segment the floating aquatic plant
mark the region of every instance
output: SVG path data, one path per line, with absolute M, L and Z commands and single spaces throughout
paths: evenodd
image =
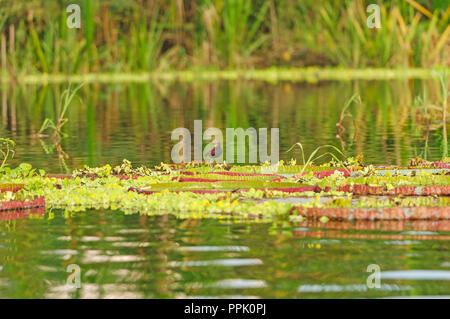
M 290 152 L 296 145 L 300 148 L 302 156 L 303 164 L 304 165 L 300 173 L 301 176 L 305 170 L 305 169 L 315 161 L 327 155 L 329 155 L 330 156 L 340 164 L 342 168 L 346 168 L 340 159 L 332 152 L 324 152 L 326 153 L 319 155 L 315 155 L 321 150 L 327 148 L 329 148 L 335 151 L 340 155 L 344 157 L 345 157 L 341 150 L 340 150 L 336 147 L 332 145 L 323 145 L 318 147 L 314 150 L 312 152 L 308 158 L 309 159 L 305 161 L 305 155 L 303 146 L 301 142 L 297 142 L 286 152 Z
M 4 207 L 20 207 L 25 202 L 31 203 L 40 198 L 45 199 L 46 209 L 62 209 L 69 213 L 90 209 L 120 210 L 127 213 L 154 214 L 173 214 L 180 218 L 225 218 L 238 219 L 255 218 L 259 220 L 269 220 L 287 215 L 292 209 L 299 210 L 309 216 L 333 218 L 337 216 L 352 216 L 353 209 L 376 209 L 373 213 L 384 218 L 390 217 L 378 210 L 417 207 L 416 216 L 435 216 L 428 212 L 422 214 L 424 207 L 439 207 L 439 219 L 448 216 L 449 198 L 440 196 L 450 194 L 450 176 L 447 168 L 437 168 L 432 172 L 416 169 L 416 174 L 404 175 L 396 174 L 357 176 L 347 176 L 345 171 L 334 170 L 332 174 L 315 175 L 316 171 L 305 172 L 303 182 L 299 183 L 290 177 L 274 179 L 274 174 L 241 173 L 224 170 L 216 172 L 208 168 L 187 168 L 180 170 L 165 165 L 162 170 L 151 170 L 147 168 L 135 168 L 125 159 L 122 164 L 113 168 L 109 165 L 78 170 L 71 175 L 51 176 L 24 163 L 13 169 L 5 168 L 0 176 L 0 185 L 6 185 L 0 196 L 0 203 L 7 203 Z M 189 180 L 183 181 L 182 178 L 200 178 L 202 182 Z M 397 217 L 402 214 L 402 210 L 391 210 Z M 289 166 L 301 172 L 304 166 Z M 366 211 L 360 211 L 358 216 L 365 218 Z M 352 195 L 364 195 L 359 199 Z M 388 196 L 384 198 L 374 195 Z M 329 168 L 331 164 L 323 166 Z M 253 168 L 248 166 L 247 171 Z M 360 170 L 353 172 L 359 174 Z
M 99 167 L 91 168 L 86 165 L 82 168 L 74 171 L 72 175 L 74 177 L 83 177 L 96 178 L 107 177 L 111 175 L 120 176 L 144 176 L 151 175 L 152 170 L 144 166 L 133 168 L 131 162 L 125 159 L 124 159 L 121 165 L 116 166 L 113 168 L 109 164 Z
M 53 130 L 52 139 L 56 140 L 65 135 L 62 131 L 63 127 L 68 120 L 65 116 L 69 106 L 79 89 L 85 84 L 81 83 L 72 90 L 71 85 L 63 92 L 61 96 L 60 107 L 61 107 L 59 115 L 55 123 L 52 119 L 48 118 L 45 119 L 37 135 L 42 137 L 43 132 L 49 129 Z

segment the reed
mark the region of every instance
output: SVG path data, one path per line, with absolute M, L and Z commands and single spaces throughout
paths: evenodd
M 7 162 L 10 158 L 14 157 L 15 151 L 15 147 L 16 145 L 14 141 L 10 139 L 6 138 L 0 138 L 0 146 L 1 144 L 0 153 L 1 153 L 3 158 L 0 165 L 0 171 L 2 171 L 5 166 Z
M 439 76 L 441 86 L 442 108 L 442 128 L 443 126 L 442 132 L 443 136 L 442 143 L 442 153 L 443 151 L 442 157 L 447 159 L 448 155 L 448 149 L 447 126 L 447 109 L 448 97 L 450 96 L 450 92 L 448 89 L 448 79 L 449 77 L 448 72 L 441 72 Z
M 38 133 L 40 137 L 44 131 L 49 129 L 53 130 L 52 138 L 55 140 L 59 139 L 61 135 L 65 135 L 61 132 L 64 125 L 69 120 L 65 116 L 69 106 L 76 95 L 77 91 L 85 84 L 83 83 L 76 87 L 72 90 L 70 84 L 68 89 L 63 92 L 61 96 L 61 107 L 56 123 L 50 118 L 46 118 L 43 123 Z
M 26 74 L 47 73 L 67 74 L 101 72 L 144 72 L 157 69 L 167 71 L 192 68 L 249 69 L 273 66 L 291 67 L 308 66 L 337 66 L 351 68 L 374 67 L 397 68 L 425 68 L 448 65 L 450 60 L 450 8 L 436 4 L 432 6 L 421 1 L 403 0 L 392 2 L 378 1 L 382 12 L 382 28 L 374 30 L 367 27 L 365 10 L 367 3 L 362 0 L 349 1 L 343 0 L 327 1 L 297 0 L 276 1 L 270 0 L 212 0 L 204 1 L 156 0 L 102 1 L 97 0 L 57 1 L 40 0 L 17 2 L 0 0 L 0 33 L 6 40 L 8 73 Z M 82 29 L 67 29 L 65 6 L 74 2 L 81 5 Z

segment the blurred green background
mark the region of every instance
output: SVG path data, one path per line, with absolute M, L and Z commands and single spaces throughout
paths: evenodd
M 446 0 L 399 0 L 395 1 L 331 0 L 286 0 L 282 1 L 266 0 L 83 0 L 74 1 L 38 0 L 20 1 L 0 0 L 0 30 L 3 71 L 11 73 L 61 73 L 68 74 L 92 72 L 126 72 L 156 70 L 162 71 L 196 68 L 210 68 L 215 69 L 281 67 L 332 66 L 354 68 L 377 67 L 396 68 L 450 66 L 450 9 Z M 69 29 L 65 23 L 69 14 L 65 10 L 70 3 L 79 4 L 81 9 L 81 29 Z M 381 9 L 381 29 L 371 29 L 367 27 L 367 5 L 377 3 Z

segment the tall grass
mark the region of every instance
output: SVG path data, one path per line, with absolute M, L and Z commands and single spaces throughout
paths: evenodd
M 162 20 L 158 20 L 162 14 L 159 7 L 157 6 L 151 17 L 143 16 L 136 26 L 132 26 L 130 33 L 131 48 L 127 54 L 128 58 L 128 64 L 131 70 L 151 70 L 156 68 L 158 58 L 162 48 L 163 42 L 162 36 L 167 18 L 167 15 L 163 15 Z
M 420 12 L 409 6 L 403 8 L 400 4 L 405 1 L 398 1 L 398 5 L 381 4 L 381 29 L 371 29 L 367 27 L 366 1 L 326 1 L 318 8 L 314 3 L 306 1 L 298 5 L 297 18 L 297 29 L 306 24 L 308 30 L 305 40 L 309 50 L 325 55 L 335 64 L 351 67 L 370 66 L 406 67 L 435 65 L 440 63 L 444 64 L 450 61 L 448 50 L 450 42 L 448 20 L 449 10 L 443 14 L 440 10 L 436 10 L 431 17 L 426 17 Z
M 347 67 L 430 67 L 450 64 L 450 9 L 436 1 L 401 0 L 395 1 L 376 1 L 381 7 L 382 29 L 369 29 L 366 24 L 368 2 L 361 0 L 287 0 L 283 1 L 265 0 L 194 0 L 190 1 L 172 0 L 157 1 L 153 0 L 84 0 L 72 1 L 41 0 L 19 1 L 0 0 L 0 35 L 6 39 L 8 72 L 23 74 L 43 72 L 68 74 L 93 72 L 134 71 L 181 69 L 192 67 L 247 68 L 273 66 L 337 65 Z M 67 13 L 65 9 L 70 2 L 81 5 L 82 18 L 81 29 L 69 29 L 66 25 Z
M 262 34 L 259 32 L 268 9 L 269 1 L 265 1 L 260 7 L 256 5 L 251 1 L 234 0 L 230 0 L 223 3 L 219 2 L 216 6 L 212 3 L 205 7 L 205 12 L 203 19 L 207 28 L 209 43 L 214 49 L 214 53 L 219 60 L 225 62 L 223 65 L 230 66 L 242 65 L 251 55 L 254 51 L 261 47 L 268 38 L 268 34 Z M 222 5 L 222 9 L 218 9 Z
M 449 157 L 448 156 L 448 149 L 447 126 L 447 109 L 448 97 L 450 96 L 450 92 L 448 89 L 448 78 L 449 76 L 447 72 L 442 72 L 439 77 L 440 79 L 441 88 L 442 106 L 442 124 L 443 128 L 442 132 L 443 136 L 442 144 L 443 154 L 443 158 Z

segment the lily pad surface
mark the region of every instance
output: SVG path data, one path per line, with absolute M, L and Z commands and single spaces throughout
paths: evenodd
M 40 170 L 39 174 L 30 167 L 23 173 L 23 166 L 0 176 L 2 218 L 10 211 L 12 216 L 19 218 L 28 214 L 17 214 L 18 211 L 36 208 L 61 209 L 70 212 L 95 209 L 104 210 L 119 210 L 128 213 L 151 215 L 172 214 L 180 218 L 210 218 L 266 221 L 276 218 L 292 220 L 314 219 L 324 223 L 330 220 L 450 220 L 450 169 L 443 163 L 428 163 L 424 166 L 403 167 L 371 166 L 341 166 L 331 163 L 319 166 L 283 165 L 267 166 L 236 166 L 203 163 L 187 165 L 163 164 L 153 168 L 140 167 L 135 168 L 125 159 L 123 165 L 113 168 L 108 165 L 94 168 L 84 167 L 68 175 L 48 175 Z

